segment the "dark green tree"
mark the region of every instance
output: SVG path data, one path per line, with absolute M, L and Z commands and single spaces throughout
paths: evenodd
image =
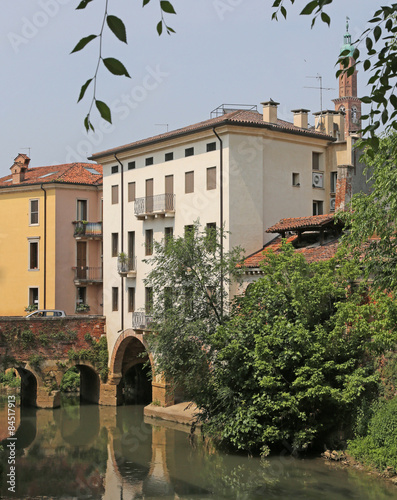
M 226 236 L 221 240 L 220 230 L 216 228 L 208 228 L 203 231 L 198 222 L 186 230 L 184 237 L 169 238 L 159 242 L 154 242 L 154 256 L 146 261 L 153 267 L 144 282 L 153 292 L 153 301 L 150 312 L 153 317 L 151 328 L 153 332 L 148 339 L 150 347 L 154 354 L 156 369 L 177 386 L 182 386 L 186 395 L 200 405 L 205 402 L 211 389 L 211 375 L 208 369 L 215 355 L 213 338 L 219 325 L 224 323 L 229 313 L 229 290 L 232 280 L 238 279 L 242 274 L 242 269 L 238 264 L 242 258 L 242 250 L 238 248 L 223 253 L 221 246 L 224 242 Z

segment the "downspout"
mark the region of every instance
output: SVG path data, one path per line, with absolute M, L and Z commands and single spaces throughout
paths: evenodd
M 223 282 L 224 284 L 223 261 L 223 248 L 224 242 L 223 238 L 224 230 L 223 222 L 224 224 L 223 215 L 223 142 L 222 140 L 216 131 L 216 127 L 213 127 L 213 131 L 215 135 L 219 141 L 220 145 L 220 241 L 220 245 L 221 244 L 220 248 L 221 270 L 220 280 L 221 296 L 221 321 L 223 324 L 223 293 L 224 287 Z
M 47 257 L 46 259 L 47 251 L 47 193 L 45 189 L 44 190 L 43 185 L 42 183 L 40 187 L 44 192 L 44 266 L 43 270 L 44 276 L 43 299 L 43 309 L 46 309 L 46 285 L 47 265 Z
M 115 159 L 117 160 L 120 165 L 121 169 L 121 186 L 120 184 L 121 192 L 120 198 L 121 214 L 120 220 L 121 222 L 121 229 L 120 248 L 121 252 L 124 252 L 124 176 L 123 165 L 118 158 L 116 154 L 114 154 Z M 122 274 L 120 278 L 121 280 L 121 330 L 119 331 L 124 331 L 124 278 Z

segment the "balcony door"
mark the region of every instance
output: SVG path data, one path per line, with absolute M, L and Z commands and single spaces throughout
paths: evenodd
M 174 184 L 174 176 L 172 175 L 168 175 L 166 176 L 165 177 L 165 209 L 168 210 L 173 210 L 173 204 Z
M 132 231 L 128 233 L 128 254 L 129 266 L 129 270 L 135 270 L 135 233 L 136 232 Z
M 77 270 L 77 278 L 80 279 L 86 279 L 87 277 L 87 243 L 85 242 L 77 242 L 77 260 L 76 264 Z
M 154 193 L 153 186 L 153 179 L 147 179 L 146 182 L 145 190 L 146 200 L 146 213 L 150 213 L 153 212 L 153 191 Z

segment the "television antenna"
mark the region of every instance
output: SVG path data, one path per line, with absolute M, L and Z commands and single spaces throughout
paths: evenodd
M 155 126 L 162 126 L 166 127 L 166 130 L 168 133 L 169 129 L 169 124 L 167 123 L 162 123 L 158 124 L 155 124 Z
M 28 154 L 29 158 L 31 157 L 30 150 L 31 152 L 31 147 L 22 147 L 18 149 L 23 150 L 28 150 Z
M 317 76 L 306 76 L 306 78 L 314 78 L 318 80 L 319 81 L 319 85 L 315 87 L 311 86 L 305 86 L 304 88 L 316 89 L 320 91 L 320 121 L 321 127 L 322 129 L 322 125 L 323 119 L 322 121 L 323 107 L 323 91 L 326 90 L 326 91 L 331 90 L 336 90 L 333 88 L 323 87 L 322 82 L 322 76 L 318 73 Z

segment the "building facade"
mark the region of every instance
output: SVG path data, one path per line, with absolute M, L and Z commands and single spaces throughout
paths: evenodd
M 11 168 L 11 175 L 0 178 L 0 206 L 2 217 L 0 233 L 0 287 L 1 291 L 0 316 L 17 316 L 26 314 L 26 309 L 60 309 L 71 315 L 79 311 L 102 315 L 102 207 L 102 168 L 98 165 L 85 163 L 58 165 L 45 167 L 29 168 L 30 158 L 23 154 L 18 154 Z
M 277 119 L 277 102 L 267 101 L 260 113 L 255 109 L 233 109 L 219 108 L 211 119 L 184 128 L 96 154 L 91 158 L 103 164 L 104 230 L 104 313 L 107 318 L 107 333 L 110 357 L 120 336 L 127 331 L 140 335 L 147 328 L 150 317 L 148 311 L 153 291 L 145 287 L 144 279 L 150 267 L 142 260 L 150 258 L 153 240 L 162 241 L 169 235 L 183 235 L 187 227 L 198 220 L 203 227 L 223 224 L 228 234 L 225 244 L 225 251 L 240 244 L 248 255 L 262 247 L 272 238 L 264 230 L 285 217 L 320 215 L 334 211 L 338 172 L 342 170 L 359 177 L 360 168 L 349 169 L 356 160 L 352 152 L 354 137 L 344 137 L 344 112 L 328 112 L 323 115 L 328 127 L 324 132 L 308 125 L 308 109 L 294 109 L 292 123 Z

